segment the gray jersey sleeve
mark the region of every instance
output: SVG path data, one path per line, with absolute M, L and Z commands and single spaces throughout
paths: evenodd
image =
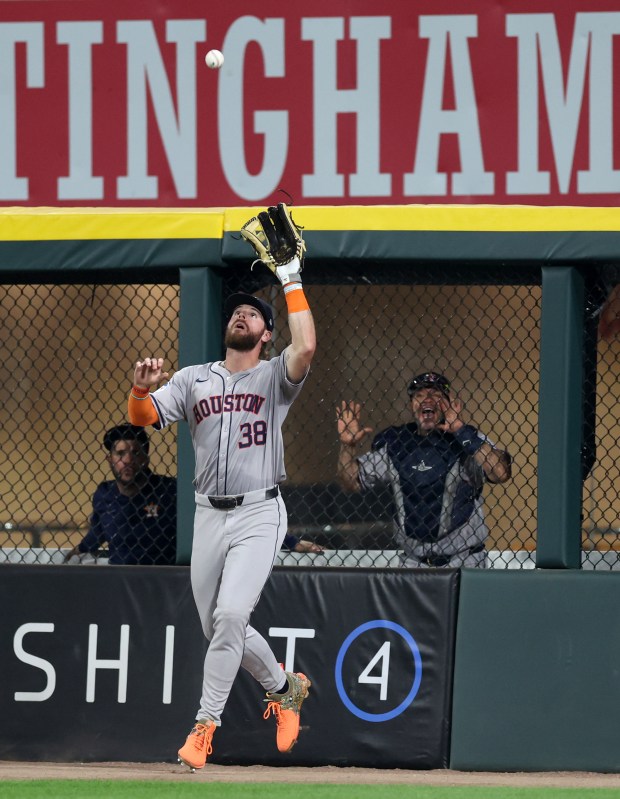
M 162 427 L 177 421 L 186 420 L 190 429 L 196 457 L 195 488 L 198 493 L 210 495 L 238 494 L 275 485 L 286 478 L 281 428 L 291 405 L 300 392 L 304 381 L 294 385 L 286 375 L 285 360 L 287 355 L 283 354 L 269 361 L 262 361 L 250 370 L 231 374 L 219 362 L 184 368 L 175 374 L 170 382 L 152 394 Z
M 359 469 L 358 474 L 360 485 L 365 490 L 369 490 L 381 484 L 390 482 L 392 478 L 392 472 L 386 446 L 384 445 L 378 449 L 369 451 L 358 458 L 358 465 Z
M 154 403 L 159 416 L 160 427 L 165 427 L 176 421 L 187 420 L 186 412 L 189 388 L 192 384 L 196 367 L 191 366 L 182 369 L 175 373 L 169 382 L 151 394 Z

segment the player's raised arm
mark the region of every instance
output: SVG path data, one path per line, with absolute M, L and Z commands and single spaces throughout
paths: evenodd
M 287 349 L 287 374 L 292 383 L 300 383 L 308 372 L 316 347 L 316 335 L 313 317 L 305 297 L 301 283 L 291 284 L 296 287 L 295 291 L 286 292 L 286 297 L 289 316 L 289 326 L 291 333 L 291 343 Z
M 292 219 L 290 212 L 285 204 L 281 203 L 276 206 L 269 207 L 267 211 L 261 212 L 246 223 L 241 230 L 241 234 L 253 247 L 258 257 L 274 274 L 282 285 L 285 293 L 289 317 L 289 326 L 291 333 L 291 344 L 286 351 L 288 378 L 295 383 L 301 382 L 307 373 L 316 348 L 316 338 L 314 322 L 303 288 L 301 279 L 302 261 L 306 249 L 299 228 Z
M 363 426 L 361 422 L 361 403 L 342 401 L 336 410 L 337 426 L 340 445 L 337 469 L 338 478 L 343 488 L 347 491 L 356 491 L 360 490 L 359 475 L 359 465 L 357 460 L 358 448 L 365 438 L 372 432 L 372 428 Z
M 484 471 L 489 482 L 496 483 L 505 483 L 511 478 L 511 457 L 508 452 L 499 449 L 487 441 L 481 443 L 476 436 L 474 440 L 472 452 L 474 458 Z M 475 428 L 466 425 L 461 418 L 464 403 L 454 394 L 450 393 L 438 402 L 444 417 L 443 422 L 437 425 L 438 429 L 451 433 L 457 436 L 465 429 L 475 432 Z

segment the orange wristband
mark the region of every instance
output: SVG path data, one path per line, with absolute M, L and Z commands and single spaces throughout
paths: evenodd
M 144 399 L 148 396 L 150 392 L 150 388 L 137 387 L 136 385 L 132 385 L 131 393 L 135 399 Z
M 143 427 L 148 425 L 155 424 L 159 421 L 159 416 L 151 398 L 147 393 L 147 397 L 137 397 L 133 392 L 136 387 L 134 387 L 128 398 L 128 417 L 131 424 Z
M 303 290 L 300 285 L 300 287 L 285 293 L 285 297 L 289 314 L 303 311 L 310 310 L 308 303 Z

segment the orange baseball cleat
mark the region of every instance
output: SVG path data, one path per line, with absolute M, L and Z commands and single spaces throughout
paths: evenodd
M 188 766 L 192 772 L 200 768 L 204 767 L 208 756 L 212 753 L 212 740 L 216 726 L 214 722 L 208 720 L 204 722 L 196 721 L 195 725 L 188 736 L 184 745 L 178 752 L 178 761 Z
M 312 683 L 304 674 L 285 672 L 289 685 L 288 690 L 283 694 L 267 693 L 268 705 L 263 717 L 267 719 L 272 712 L 276 716 L 277 732 L 276 740 L 278 751 L 283 752 L 288 752 L 292 749 L 298 738 L 300 725 L 300 708 L 307 695 Z

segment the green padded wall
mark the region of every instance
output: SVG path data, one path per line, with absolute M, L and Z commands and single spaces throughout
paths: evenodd
M 509 571 L 503 572 L 463 570 L 457 626 L 450 767 L 454 769 L 502 771 L 567 770 L 620 771 L 620 625 L 617 617 L 620 604 L 620 573 L 568 571 Z

